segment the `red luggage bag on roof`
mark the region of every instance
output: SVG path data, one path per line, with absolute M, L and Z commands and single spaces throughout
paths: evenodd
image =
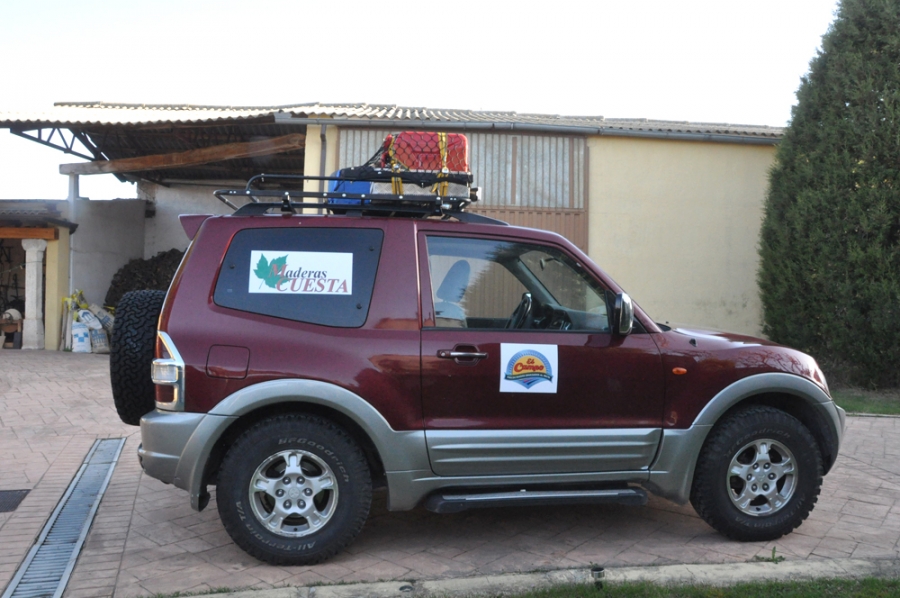
M 381 166 L 387 168 L 391 168 L 391 160 L 395 161 L 405 169 L 412 170 L 440 171 L 445 166 L 442 154 L 446 154 L 446 168 L 452 172 L 469 172 L 467 138 L 463 134 L 409 131 L 395 135 L 388 135 L 385 141 L 389 150 L 383 154 Z M 445 136 L 446 147 L 442 149 L 441 135 Z

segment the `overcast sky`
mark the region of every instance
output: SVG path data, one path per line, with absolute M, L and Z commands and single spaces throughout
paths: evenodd
M 278 105 L 313 102 L 368 102 L 431 107 L 770 125 L 786 125 L 797 87 L 837 10 L 836 0 L 756 0 L 752 3 L 724 0 L 496 2 L 492 0 L 319 2 L 277 0 L 231 1 L 156 0 L 149 2 L 82 0 L 9 0 L 0 4 L 0 111 L 47 109 L 59 101 L 240 105 Z M 58 174 L 58 165 L 75 159 L 0 130 L 0 199 L 65 198 L 67 178 Z M 93 198 L 134 197 L 134 186 L 118 183 L 112 175 L 81 177 L 81 195 Z

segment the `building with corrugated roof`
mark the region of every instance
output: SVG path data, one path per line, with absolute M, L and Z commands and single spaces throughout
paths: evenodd
M 53 147 L 89 162 L 61 165 L 60 172 L 71 177 L 67 219 L 86 227 L 86 220 L 118 223 L 107 235 L 71 235 L 69 283 L 101 301 L 114 271 L 133 257 L 149 257 L 173 247 L 184 248 L 188 243 L 176 219 L 180 213 L 226 213 L 232 210 L 212 196 L 212 189 L 242 184 L 259 172 L 322 175 L 365 162 L 379 147 L 386 134 L 406 130 L 462 132 L 470 139 L 470 166 L 484 199 L 473 210 L 517 224 L 553 230 L 571 239 L 624 286 L 643 307 L 661 321 L 686 322 L 754 334 L 761 331 L 761 310 L 756 283 L 757 241 L 770 166 L 783 131 L 776 127 L 463 110 L 450 110 L 362 104 L 305 104 L 264 107 L 117 104 L 102 103 L 60 103 L 45 111 L 0 113 L 0 126 L 28 140 Z M 107 208 L 78 200 L 78 177 L 106 173 L 137 183 L 137 201 Z

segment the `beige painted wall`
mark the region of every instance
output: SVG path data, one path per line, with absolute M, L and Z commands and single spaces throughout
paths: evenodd
M 319 176 L 324 173 L 324 176 L 329 176 L 338 169 L 338 145 L 339 133 L 338 126 L 325 126 L 325 169 L 321 169 L 322 159 L 322 125 L 307 125 L 304 158 L 304 174 L 308 176 Z M 303 191 L 312 192 L 327 188 L 327 183 L 315 181 L 305 181 Z M 314 201 L 310 199 L 305 201 Z
M 45 255 L 44 323 L 45 339 L 44 346 L 46 350 L 58 350 L 61 324 L 62 299 L 68 295 L 69 269 L 69 228 L 59 227 L 59 240 L 49 241 Z
M 761 307 L 756 280 L 758 261 L 757 246 L 769 169 L 774 159 L 775 146 L 595 137 L 589 139 L 590 165 L 589 196 L 589 253 L 656 321 L 701 326 L 757 335 L 761 334 Z
M 172 185 L 167 187 L 148 182 L 138 182 L 138 197 L 151 202 L 155 212 L 154 217 L 144 219 L 143 258 L 148 259 L 163 251 L 175 248 L 183 251 L 187 248 L 189 241 L 180 223 L 179 216 L 183 214 L 232 214 L 233 210 L 214 196 L 212 192 L 218 188 L 228 188 L 229 184 L 209 185 Z M 246 183 L 234 183 L 231 187 L 243 187 Z

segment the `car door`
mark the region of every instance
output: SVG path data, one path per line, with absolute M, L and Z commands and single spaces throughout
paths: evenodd
M 419 232 L 423 298 L 422 366 L 423 412 L 431 467 L 437 475 L 454 476 L 629 471 L 647 469 L 659 443 L 663 405 L 663 379 L 659 351 L 650 336 L 639 331 L 627 336 L 611 335 L 608 316 L 610 292 L 563 248 L 515 240 Z

